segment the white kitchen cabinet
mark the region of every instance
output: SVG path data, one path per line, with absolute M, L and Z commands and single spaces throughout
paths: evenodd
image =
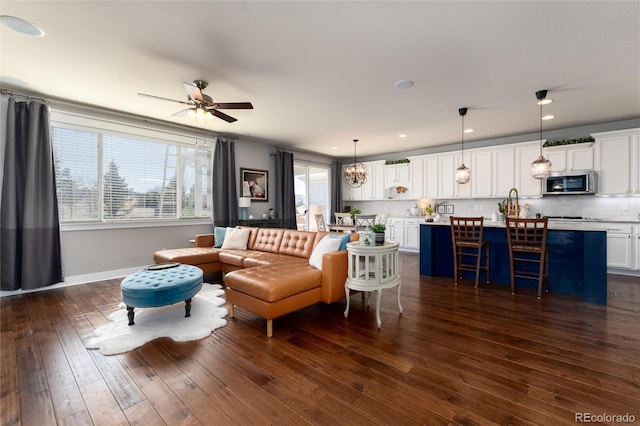
M 607 231 L 607 266 L 613 268 L 633 269 L 635 266 L 635 260 L 633 256 L 635 243 L 630 233 L 620 233 Z
M 399 250 L 407 252 L 419 252 L 419 228 L 421 219 L 420 217 L 410 218 L 390 217 L 387 222 L 387 228 L 385 234 L 385 238 L 391 241 L 395 241 L 399 243 Z
M 456 185 L 454 171 L 457 166 L 454 163 L 454 154 L 442 154 L 437 157 L 438 163 L 438 194 L 436 198 L 443 199 L 456 197 L 455 196 Z
M 514 160 L 515 156 L 513 147 L 499 147 L 494 149 L 493 148 L 492 179 L 492 197 L 507 197 L 510 189 L 515 187 L 515 164 Z
M 363 162 L 367 170 L 367 181 L 359 187 L 353 189 L 342 180 L 343 200 L 351 201 L 372 200 L 380 200 L 384 199 L 384 161 L 376 161 L 372 162 Z M 343 166 L 343 175 L 345 168 L 348 166 Z
M 635 238 L 634 242 L 635 248 L 634 246 L 635 252 L 635 262 L 634 267 L 636 270 L 640 270 L 640 226 L 637 226 L 638 230 L 634 236 Z
M 400 247 L 404 246 L 404 218 L 389 218 L 387 222 L 387 231 L 385 234 L 385 238 L 399 243 Z
M 404 218 L 404 248 L 408 251 L 419 251 L 419 234 L 420 218 Z
M 631 129 L 627 130 L 591 134 L 597 140 L 595 149 L 596 157 L 595 163 L 597 174 L 597 195 L 635 195 L 640 194 L 640 129 Z
M 531 175 L 531 163 L 539 157 L 540 153 L 540 146 L 538 141 L 519 144 L 515 146 L 515 187 L 518 191 L 519 197 L 541 197 L 542 191 L 542 180 L 536 179 Z
M 471 197 L 488 198 L 494 196 L 492 183 L 493 163 L 492 149 L 482 149 L 470 153 L 471 157 L 471 179 L 469 183 L 471 184 Z
M 543 155 L 552 162 L 552 172 L 557 172 L 579 170 L 589 170 L 594 169 L 594 143 L 583 143 L 579 144 L 564 145 L 544 148 Z
M 388 187 L 402 186 L 409 187 L 411 184 L 411 170 L 410 163 L 403 163 L 399 164 L 384 165 L 384 171 L 385 175 L 384 182 L 385 187 L 390 188 Z
M 384 161 L 374 161 L 370 162 L 364 163 L 367 168 L 368 175 L 367 180 L 362 186 L 360 195 L 362 200 L 380 200 L 384 199 Z

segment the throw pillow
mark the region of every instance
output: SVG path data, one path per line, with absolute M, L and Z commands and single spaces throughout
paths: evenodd
M 329 238 L 338 239 L 342 242 L 341 243 L 339 249 L 340 250 L 346 250 L 347 246 L 347 243 L 349 243 L 351 235 L 349 234 L 340 235 L 334 234 L 328 234 Z
M 250 233 L 250 229 L 246 228 L 235 228 L 227 227 L 226 229 L 225 238 L 221 248 L 224 249 L 238 249 L 242 250 L 247 249 L 247 245 Z
M 334 252 L 338 250 L 340 246 L 341 240 L 336 238 L 326 238 L 326 237 L 321 240 L 314 249 L 309 259 L 309 265 L 317 269 L 322 270 L 322 258 L 325 253 L 329 253 Z
M 214 245 L 213 247 L 217 248 L 221 248 L 223 244 L 225 237 L 227 228 L 225 227 L 215 227 L 214 230 Z

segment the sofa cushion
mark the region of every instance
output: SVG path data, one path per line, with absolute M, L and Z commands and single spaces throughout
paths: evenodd
M 264 252 L 278 253 L 282 238 L 285 230 L 283 229 L 260 228 L 257 233 L 257 236 L 252 249 Z
M 284 232 L 278 253 L 287 255 L 300 257 L 308 259 L 311 256 L 316 238 L 316 233 L 314 232 L 290 230 L 286 229 Z
M 212 245 L 216 248 L 221 248 L 223 244 L 225 237 L 227 228 L 225 227 L 215 227 L 214 230 L 214 245 Z
M 351 242 L 350 241 L 351 235 L 347 233 L 339 235 L 340 234 L 329 234 L 328 237 L 331 238 L 338 239 L 341 241 L 340 245 L 339 250 L 346 250 L 347 246 L 347 243 Z
M 270 265 L 238 270 L 226 274 L 224 280 L 226 286 L 236 291 L 250 295 L 255 298 L 268 302 L 275 302 L 290 296 L 310 290 L 321 286 L 321 271 L 311 268 L 306 262 L 295 264 L 287 268 L 285 273 L 282 266 L 276 266 Z
M 237 266 L 242 267 L 245 258 L 250 251 L 246 250 L 223 250 L 218 255 L 218 260 L 225 264 Z
M 267 252 L 251 251 L 249 255 L 244 258 L 243 263 L 243 267 L 248 268 L 257 266 L 268 265 L 272 265 L 280 263 L 295 263 L 300 262 L 304 264 L 308 264 L 308 260 L 304 258 L 297 257 Z
M 194 247 L 190 248 L 184 248 L 158 251 L 154 253 L 154 261 L 157 263 L 165 263 L 174 262 L 191 265 L 197 265 L 217 262 L 219 259 L 219 250 L 212 247 Z
M 235 249 L 241 249 L 239 250 L 247 249 L 247 244 L 250 234 L 250 229 L 232 228 L 228 227 L 226 231 L 225 238 L 221 248 L 224 250 Z
M 322 258 L 324 254 L 333 252 L 338 251 L 341 243 L 341 239 L 329 238 L 325 237 L 320 241 L 314 249 L 309 259 L 309 265 L 319 270 L 323 269 L 322 268 Z

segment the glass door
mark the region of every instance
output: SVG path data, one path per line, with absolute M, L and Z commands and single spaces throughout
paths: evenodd
M 317 224 L 315 218 L 315 214 L 323 214 L 326 222 L 330 222 L 329 209 L 329 197 L 330 191 L 329 178 L 330 174 L 329 166 L 315 165 L 302 162 L 294 162 L 294 186 L 296 206 L 297 230 L 317 231 Z

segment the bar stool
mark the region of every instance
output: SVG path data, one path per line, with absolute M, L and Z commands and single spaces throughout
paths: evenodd
M 510 217 L 506 218 L 507 239 L 510 258 L 511 284 L 511 288 L 512 294 L 515 294 L 515 278 L 521 278 L 537 280 L 538 284 L 537 296 L 540 300 L 543 286 L 546 282 L 546 292 L 548 292 L 549 282 L 549 276 L 548 267 L 549 257 L 547 241 L 547 228 L 548 218 L 534 219 L 521 219 Z
M 483 229 L 483 217 L 455 217 L 451 216 L 450 221 L 454 259 L 454 284 L 458 285 L 458 280 L 462 278 L 462 270 L 475 272 L 475 287 L 478 287 L 480 272 L 482 269 L 485 273 L 486 284 L 490 282 L 489 264 L 490 254 L 490 246 L 489 242 L 482 239 Z M 471 264 L 468 258 L 476 259 Z M 484 264 L 481 262 L 484 257 Z M 485 249 L 483 257 L 483 248 Z

